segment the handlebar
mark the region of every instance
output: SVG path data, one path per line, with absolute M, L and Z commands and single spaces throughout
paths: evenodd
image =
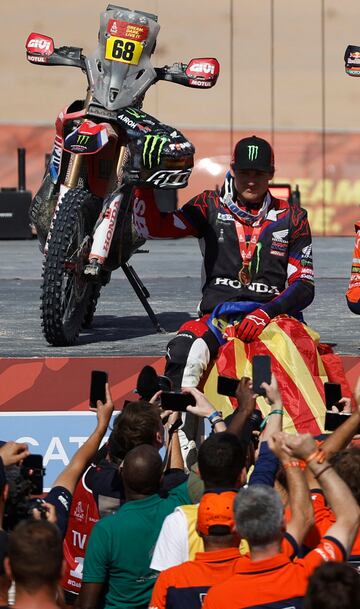
M 189 64 L 179 63 L 175 63 L 170 66 L 167 65 L 160 68 L 155 68 L 156 77 L 156 81 L 162 80 L 176 83 L 185 86 L 199 88 L 210 88 L 215 85 L 219 74 L 219 62 L 214 58 L 196 58 L 190 60 Z M 53 39 L 42 34 L 35 33 L 31 33 L 26 42 L 27 58 L 29 62 L 45 65 L 57 65 L 78 67 L 86 72 L 86 58 L 82 53 L 82 48 L 66 46 L 55 48 Z

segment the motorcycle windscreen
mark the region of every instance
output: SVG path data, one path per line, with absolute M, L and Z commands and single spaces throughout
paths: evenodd
M 155 48 L 156 38 L 160 27 L 156 20 L 156 16 L 119 7 L 112 7 L 101 14 L 98 46 L 94 53 L 87 58 L 87 70 L 93 95 L 96 101 L 109 110 L 115 110 L 134 104 L 146 91 L 156 79 L 156 73 L 150 61 L 150 57 Z

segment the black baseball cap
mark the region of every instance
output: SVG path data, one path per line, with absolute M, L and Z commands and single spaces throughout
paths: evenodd
M 232 160 L 232 164 L 235 169 L 245 170 L 250 169 L 271 173 L 274 172 L 274 154 L 271 145 L 265 140 L 254 135 L 253 136 L 241 139 L 237 143 L 235 147 Z

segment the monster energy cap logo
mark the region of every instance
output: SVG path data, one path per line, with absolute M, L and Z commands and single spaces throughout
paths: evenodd
M 87 143 L 90 137 L 91 136 L 85 135 L 78 135 L 77 138 L 77 144 L 82 145 Z
M 146 167 L 151 168 L 155 165 L 159 165 L 161 158 L 161 153 L 166 142 L 169 141 L 166 137 L 155 135 L 147 135 L 145 138 L 142 157 L 143 157 L 143 165 Z
M 257 159 L 259 147 L 256 145 L 248 145 L 248 157 L 249 161 L 253 161 Z

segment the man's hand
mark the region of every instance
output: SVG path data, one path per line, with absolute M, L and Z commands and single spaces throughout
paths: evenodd
M 265 389 L 266 395 L 266 401 L 274 408 L 282 408 L 282 400 L 280 392 L 278 386 L 277 379 L 273 373 L 271 376 L 271 381 L 270 385 L 264 382 L 260 385 Z
M 187 393 L 192 394 L 196 401 L 196 406 L 188 405 L 187 407 L 187 411 L 197 416 L 205 418 L 212 414 L 216 409 L 207 399 L 204 394 L 197 389 L 188 387 L 183 389 L 183 393 Z
M 58 523 L 57 522 L 57 518 L 55 506 L 53 504 L 43 501 L 42 504 L 46 510 L 45 512 L 44 510 L 45 518 L 48 522 L 54 524 Z M 34 507 L 33 512 L 33 518 L 37 520 L 41 520 L 42 518 L 42 514 L 40 510 Z
M 341 405 L 342 407 L 342 412 L 347 413 L 351 413 L 352 411 L 351 402 L 351 398 L 349 397 L 342 397 L 337 403 L 337 405 L 332 405 L 331 410 L 336 413 L 340 412 L 340 410 L 338 406 Z
M 271 450 L 279 460 L 282 464 L 287 463 L 291 460 L 291 457 L 286 449 L 284 448 L 286 440 L 289 434 L 280 431 L 276 433 L 272 434 L 268 440 L 268 445 Z
M 270 317 L 265 311 L 259 308 L 245 316 L 241 323 L 236 327 L 236 336 L 240 339 L 245 342 L 250 342 L 256 339 L 267 325 L 270 321 Z
M 0 456 L 5 466 L 16 464 L 20 462 L 30 454 L 27 444 L 23 443 L 17 443 L 13 441 L 9 441 L 0 448 Z
M 317 450 L 317 446 L 315 441 L 312 435 L 308 433 L 304 434 L 298 434 L 296 435 L 284 434 L 283 449 L 292 457 L 305 460 L 313 453 Z
M 90 408 L 91 411 L 96 412 L 97 416 L 98 423 L 97 425 L 100 430 L 106 430 L 109 424 L 112 415 L 114 410 L 114 406 L 111 395 L 110 389 L 108 383 L 106 383 L 105 388 L 106 402 L 104 403 L 99 400 L 97 402 L 97 408 Z
M 247 377 L 242 377 L 240 380 L 236 390 L 236 397 L 238 406 L 247 416 L 251 416 L 256 406 L 256 398 L 252 390 L 253 385 L 251 379 Z

